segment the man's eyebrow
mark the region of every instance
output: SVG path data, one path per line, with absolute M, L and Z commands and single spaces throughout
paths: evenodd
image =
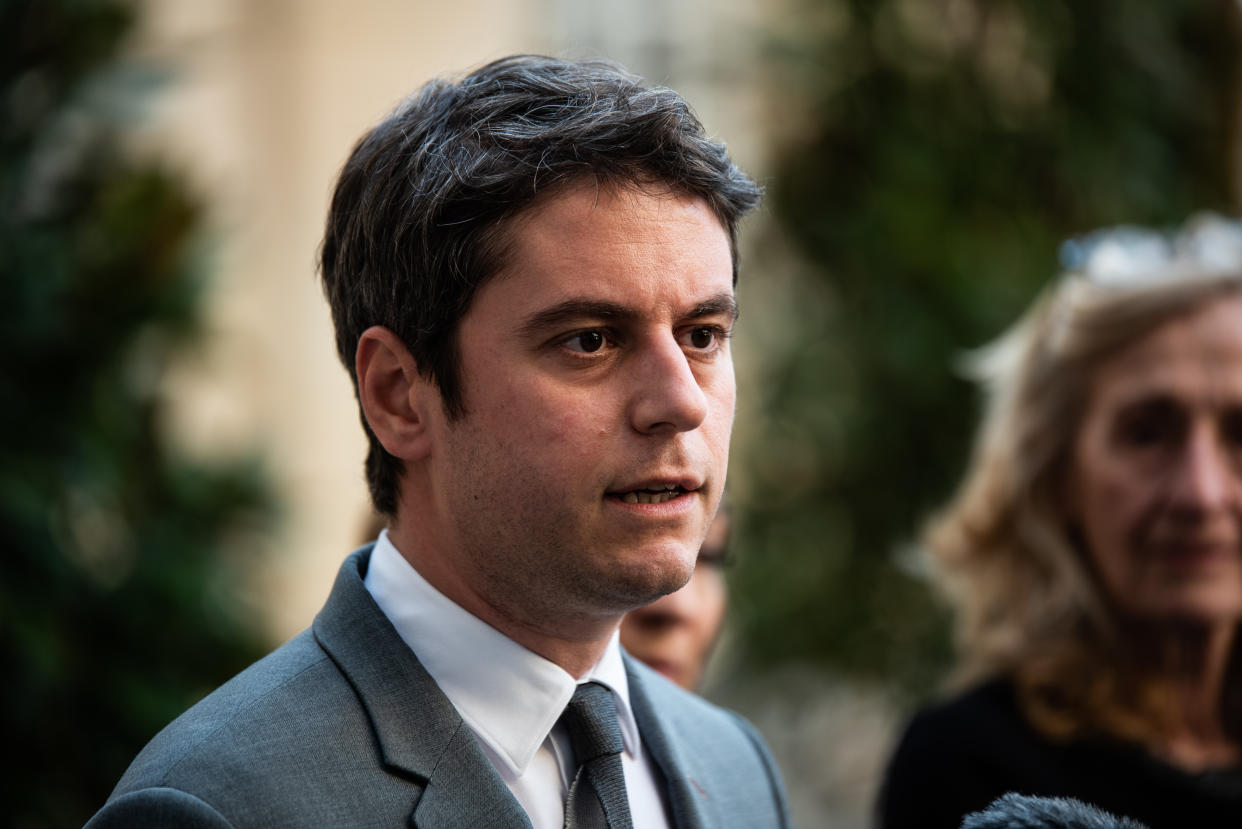
M 617 303 L 599 300 L 572 299 L 551 306 L 532 315 L 521 325 L 520 332 L 523 336 L 536 335 L 543 331 L 586 319 L 615 320 L 632 318 L 637 315 L 633 310 Z
M 524 336 L 533 336 L 542 332 L 586 319 L 611 321 L 633 319 L 639 316 L 638 312 L 628 306 L 613 302 L 600 300 L 572 299 L 555 304 L 532 315 L 520 326 L 519 333 Z M 685 315 L 685 319 L 695 319 L 720 314 L 724 314 L 735 320 L 738 314 L 737 302 L 731 294 L 722 293 L 697 304 Z
M 689 319 L 724 314 L 729 316 L 732 320 L 736 321 L 739 311 L 735 297 L 728 293 L 722 293 L 700 303 L 688 315 Z

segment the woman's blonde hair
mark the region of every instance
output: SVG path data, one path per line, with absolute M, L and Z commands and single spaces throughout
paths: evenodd
M 1115 619 L 1091 573 L 1065 509 L 1071 452 L 1097 369 L 1103 361 L 1164 322 L 1224 295 L 1242 291 L 1242 225 L 1213 216 L 1200 216 L 1172 237 L 1129 228 L 1104 231 L 1067 245 L 1069 270 L 1035 302 L 1011 330 L 968 360 L 968 368 L 983 385 L 988 402 L 965 479 L 950 505 L 928 523 L 924 538 L 940 582 L 957 608 L 960 682 L 1001 675 L 1013 678 L 1022 708 L 1035 727 L 1053 738 L 1098 731 L 1142 742 L 1153 740 L 1168 721 L 1170 710 L 1160 687 L 1138 676 L 1126 660 Z

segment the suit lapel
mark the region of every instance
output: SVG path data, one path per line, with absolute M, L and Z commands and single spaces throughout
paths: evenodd
M 701 829 L 725 824 L 714 813 L 713 806 L 704 783 L 695 758 L 686 756 L 674 734 L 673 724 L 657 713 L 658 707 L 654 704 L 648 682 L 652 681 L 629 655 L 624 654 L 631 704 L 639 729 L 644 749 L 650 754 L 663 776 L 666 785 L 672 823 L 679 829 Z
M 470 730 L 463 724 L 446 747 L 441 760 L 420 799 L 412 817 L 413 824 L 418 827 L 480 827 L 490 829 L 531 828 L 528 817 L 483 754 Z
M 370 545 L 352 553 L 342 567 L 327 603 L 314 622 L 314 636 L 352 685 L 372 721 L 384 766 L 422 785 L 411 820 L 417 827 L 530 827 L 529 820 L 482 751 L 465 722 L 371 598 L 362 581 L 370 555 Z

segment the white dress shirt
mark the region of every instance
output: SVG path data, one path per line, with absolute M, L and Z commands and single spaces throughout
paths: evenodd
M 654 762 L 644 752 L 629 698 L 628 683 L 616 632 L 599 662 L 580 680 L 512 640 L 456 604 L 425 580 L 391 543 L 386 530 L 381 532 L 371 555 L 364 583 L 374 600 L 477 737 L 483 751 L 530 818 L 533 829 L 562 829 L 565 797 L 576 769 L 567 735 L 556 725 L 578 682 L 597 681 L 613 690 L 623 742 L 622 763 L 634 827 L 665 829 L 669 824 Z

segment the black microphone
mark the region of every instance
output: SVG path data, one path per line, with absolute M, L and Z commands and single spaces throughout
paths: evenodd
M 1074 799 L 1028 796 L 1010 793 L 997 799 L 983 811 L 967 814 L 960 829 L 1149 829 L 1144 824 L 1127 817 L 1119 817 Z

